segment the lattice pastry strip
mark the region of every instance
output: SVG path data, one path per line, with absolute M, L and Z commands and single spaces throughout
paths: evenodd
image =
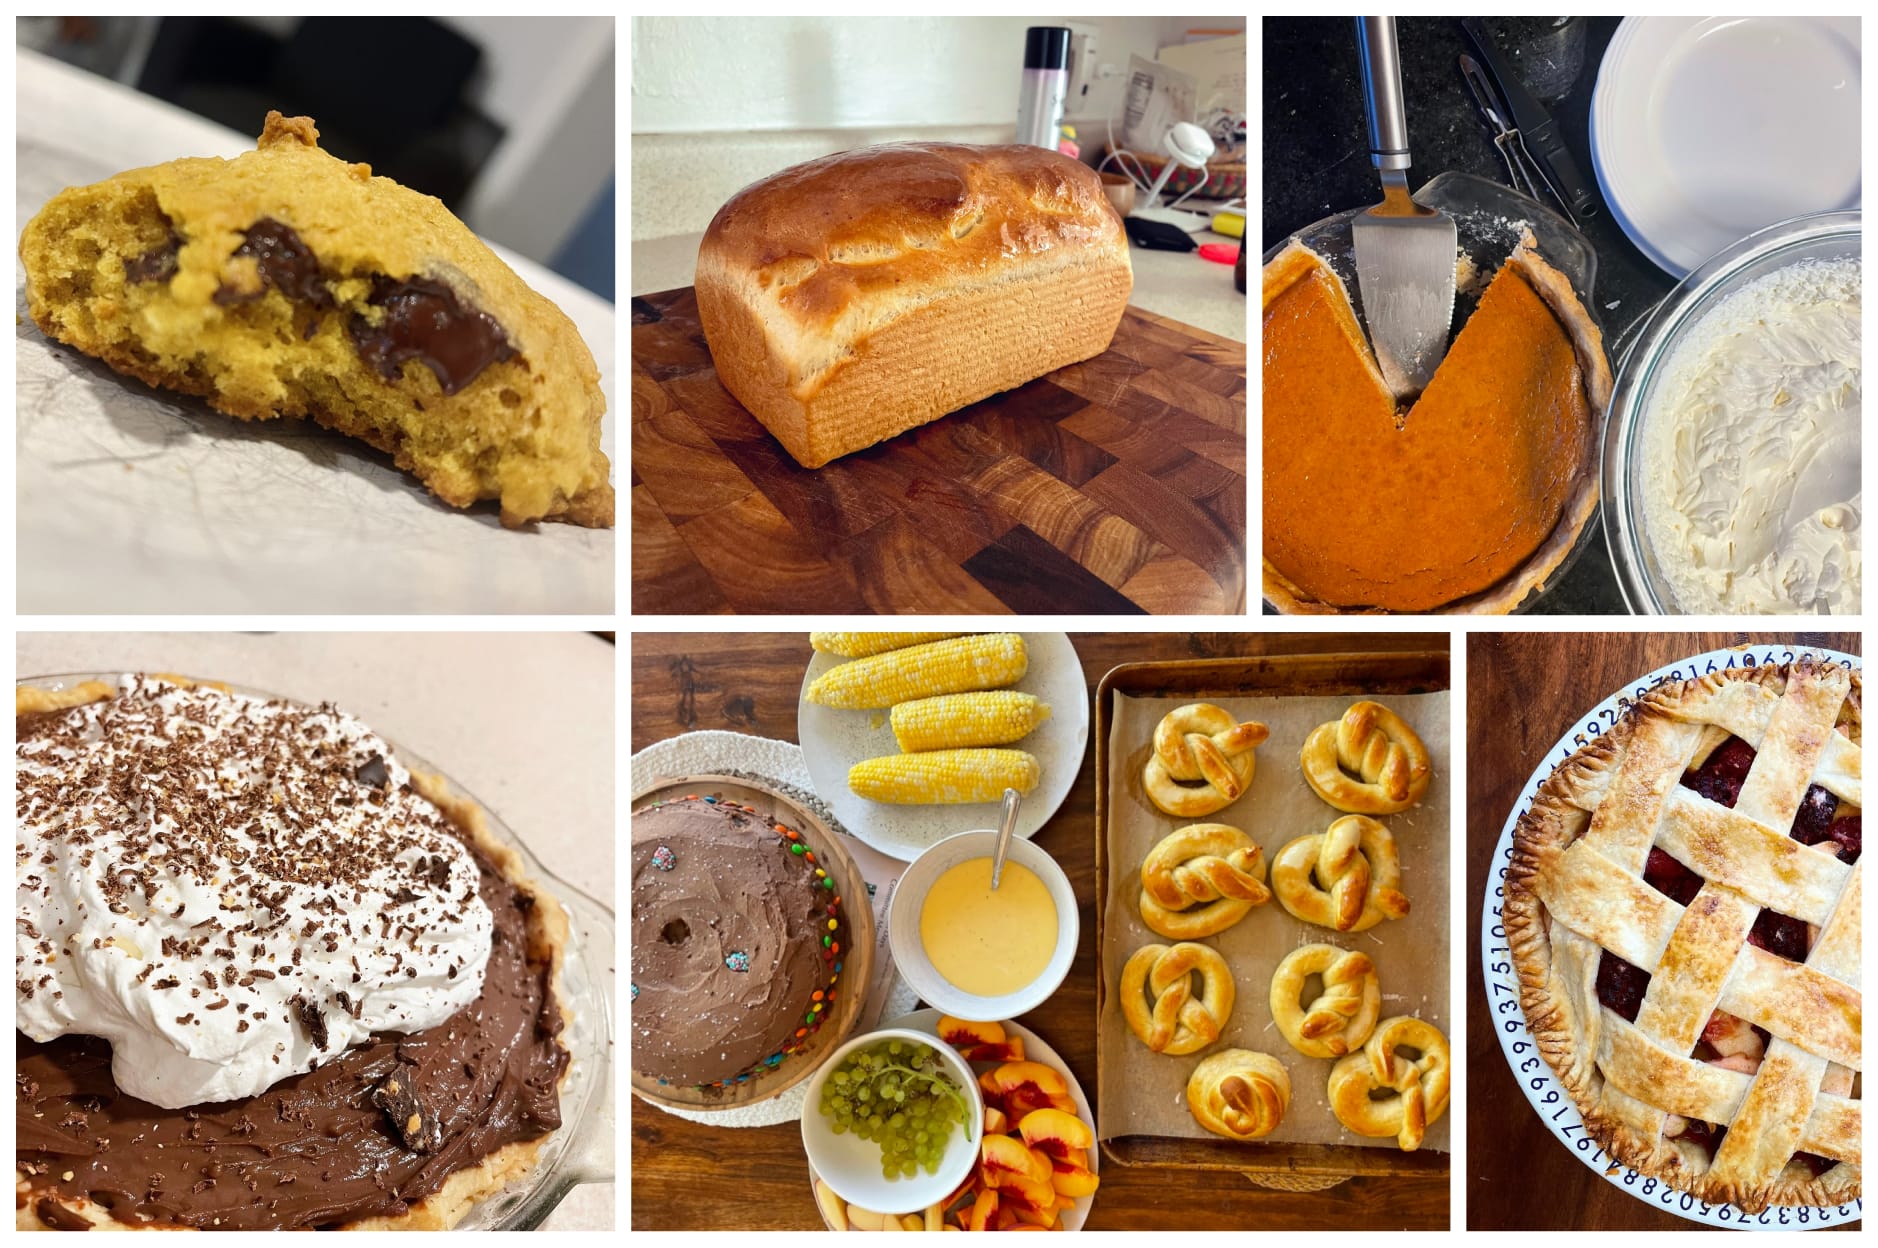
M 1668 945 L 1683 910 L 1676 902 L 1647 884 L 1640 875 L 1621 868 L 1586 838 L 1570 845 L 1538 889 L 1552 917 L 1572 933 L 1640 967 L 1654 966 Z
M 1836 666 L 1828 674 L 1812 670 L 1797 673 L 1789 681 L 1785 695 L 1776 701 L 1755 758 L 1733 807 L 1735 812 L 1777 828 L 1790 829 L 1827 740 L 1835 736 L 1834 726 L 1849 686 L 1849 676 Z
M 1828 1064 L 1823 1058 L 1807 1053 L 1790 1043 L 1777 1038 L 1771 1041 L 1749 1088 L 1711 1165 L 1714 1180 L 1749 1190 L 1779 1174 L 1800 1146 L 1803 1126 L 1809 1118 Z
M 1740 891 L 1759 905 L 1815 925 L 1824 924 L 1832 914 L 1852 868 L 1829 852 L 1797 841 L 1784 829 L 1777 829 L 1708 800 L 1685 787 L 1667 802 L 1654 844 L 1705 879 Z
M 1718 730 L 1706 744 L 1710 748 L 1733 735 L 1760 751 L 1777 707 L 1787 698 L 1761 683 L 1743 680 L 1700 686 L 1682 705 L 1665 707 L 1665 713 L 1675 718 L 1706 725 Z M 1862 753 L 1858 745 L 1838 731 L 1828 735 L 1808 779 L 1843 800 L 1862 807 Z M 1831 715 L 1836 722 L 1840 705 L 1849 689 L 1849 675 L 1835 666 L 1824 680 L 1813 680 L 1800 671 L 1788 682 L 1787 695 L 1791 696 L 1796 685 L 1810 684 L 1819 695 L 1831 700 Z
M 1676 725 L 1674 729 L 1629 741 L 1621 759 L 1622 765 L 1614 768 L 1580 844 L 1595 847 L 1630 875 L 1640 877 L 1665 807 L 1695 749 L 1701 733 L 1696 725 Z
M 1710 1122 L 1738 1121 L 1755 1076 L 1667 1052 L 1649 1040 L 1632 1024 L 1606 1009 L 1598 1064 L 1605 1073 L 1604 1108 L 1635 1130 L 1660 1133 L 1663 1112 Z M 1839 1159 L 1858 1160 L 1860 1143 L 1860 1101 L 1820 1092 L 1793 1149 Z

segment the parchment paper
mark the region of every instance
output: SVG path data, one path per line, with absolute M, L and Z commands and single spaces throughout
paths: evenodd
M 1262 847 L 1267 868 L 1280 849 L 1296 837 L 1322 831 L 1343 813 L 1323 802 L 1304 780 L 1298 756 L 1306 737 L 1318 724 L 1337 719 L 1356 697 L 1211 697 L 1205 700 L 1271 729 L 1247 793 L 1235 804 L 1201 819 L 1180 819 L 1164 814 L 1147 799 L 1141 778 L 1161 716 L 1194 698 L 1133 698 L 1117 693 L 1111 733 L 1106 854 L 1109 866 L 1101 965 L 1106 987 L 1099 1023 L 1102 1043 L 1098 1133 L 1104 1139 L 1140 1134 L 1219 1140 L 1193 1120 L 1185 1101 L 1186 1080 L 1202 1058 L 1231 1047 L 1263 1051 L 1278 1059 L 1290 1076 L 1293 1094 L 1283 1121 L 1266 1140 L 1397 1148 L 1394 1138 L 1370 1139 L 1345 1130 L 1328 1108 L 1327 1083 L 1335 1060 L 1308 1058 L 1291 1047 L 1272 1020 L 1269 998 L 1272 973 L 1289 951 L 1306 944 L 1326 943 L 1367 953 L 1376 964 L 1382 996 L 1381 1019 L 1411 1014 L 1449 1032 L 1449 693 L 1377 696 L 1416 730 L 1430 753 L 1434 777 L 1420 805 L 1380 819 L 1395 837 L 1411 914 L 1358 933 L 1340 933 L 1295 919 L 1275 897 L 1223 932 L 1200 940 L 1221 952 L 1234 975 L 1234 1009 L 1218 1043 L 1179 1058 L 1151 1052 L 1128 1028 L 1117 989 L 1125 960 L 1145 943 L 1175 943 L 1152 932 L 1139 917 L 1140 864 L 1159 839 L 1192 822 L 1219 822 L 1244 830 Z M 1448 1151 L 1449 1123 L 1446 1115 L 1428 1129 L 1423 1149 Z

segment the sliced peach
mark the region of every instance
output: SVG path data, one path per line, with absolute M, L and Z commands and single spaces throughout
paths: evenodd
M 1007 1177 L 1000 1190 L 1001 1208 L 1008 1208 L 1025 1220 L 1047 1224 L 1057 1204 L 1057 1193 L 1047 1179 L 1040 1181 L 1018 1176 Z
M 1049 1182 L 1050 1165 L 1047 1157 L 1030 1149 L 1017 1138 L 1007 1135 L 986 1135 L 982 1147 L 981 1168 L 985 1186 L 995 1188 L 1004 1186 L 1013 1177 L 1020 1177 L 1033 1182 Z
M 980 1044 L 991 1045 L 1002 1043 L 1007 1037 L 1003 1025 L 995 1021 L 977 1022 L 942 1016 L 937 1027 L 939 1039 L 957 1048 Z
M 971 1231 L 983 1231 L 991 1228 L 1000 1207 L 1000 1199 L 997 1191 L 987 1188 L 979 1193 L 964 1222 L 964 1229 Z
M 980 1073 L 978 1080 L 987 1105 L 991 1105 L 1003 1108 L 1003 1092 L 996 1080 L 996 1068 Z
M 986 1135 L 1005 1135 L 1009 1129 L 1009 1123 L 1002 1110 L 997 1107 L 987 1104 L 985 1111 L 984 1131 Z
M 1046 1065 L 1029 1061 L 1017 1061 L 1003 1064 L 992 1071 L 993 1085 L 1003 1092 L 1030 1085 L 1046 1097 L 1066 1094 L 1068 1090 L 1068 1085 L 1063 1075 Z
M 1072 1151 L 1085 1150 L 1094 1144 L 1093 1131 L 1077 1116 L 1052 1107 L 1035 1110 L 1019 1121 L 1019 1131 L 1026 1144 L 1033 1149 L 1044 1153 L 1053 1159 L 1069 1157 Z
M 1006 1231 L 1014 1229 L 1019 1224 L 1014 1211 L 1001 1205 L 989 1230 Z
M 1068 1169 L 1060 1168 L 1053 1171 L 1052 1180 L 1054 1188 L 1059 1197 L 1059 1203 L 1065 1203 L 1093 1194 L 1099 1186 L 1099 1179 L 1094 1173 L 1079 1165 Z

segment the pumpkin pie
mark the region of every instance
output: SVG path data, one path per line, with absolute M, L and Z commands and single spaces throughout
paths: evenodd
M 1279 609 L 1290 612 L 1419 611 L 1508 612 L 1561 563 L 1589 520 L 1599 497 L 1594 447 L 1612 383 L 1599 332 L 1565 277 L 1523 244 L 1495 275 L 1421 397 L 1403 411 L 1384 384 L 1343 282 L 1318 253 L 1294 242 L 1264 269 L 1263 463 L 1264 593 Z

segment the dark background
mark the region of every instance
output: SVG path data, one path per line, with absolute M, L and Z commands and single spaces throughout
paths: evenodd
M 1266 249 L 1328 215 L 1381 201 L 1380 184 L 1367 156 L 1369 146 L 1353 18 L 1266 18 L 1263 27 L 1263 230 Z M 1459 72 L 1458 57 L 1472 51 L 1455 18 L 1397 18 L 1412 166 L 1408 176 L 1412 190 L 1445 170 L 1464 171 L 1510 186 L 1509 174 Z M 1569 50 L 1560 56 L 1544 29 L 1551 19 L 1487 19 L 1503 55 L 1550 112 L 1594 195 L 1598 191 L 1588 143 L 1589 109 L 1601 58 L 1621 19 L 1591 17 L 1583 28 L 1582 58 L 1574 73 Z M 1599 197 L 1599 212 L 1579 225 L 1597 251 L 1599 264 L 1590 310 L 1602 327 L 1615 373 L 1615 341 L 1676 283 L 1632 245 Z M 1529 610 L 1535 614 L 1622 614 L 1626 611 L 1601 533 L 1593 536 L 1574 566 Z

